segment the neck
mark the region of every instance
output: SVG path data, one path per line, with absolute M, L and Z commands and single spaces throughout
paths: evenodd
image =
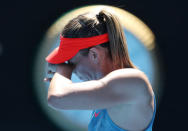
M 106 61 L 105 65 L 103 67 L 101 73 L 102 71 L 101 75 L 102 73 L 101 78 L 104 77 L 113 71 L 118 69 L 120 68 L 118 68 L 113 65 L 111 60 L 107 61 Z

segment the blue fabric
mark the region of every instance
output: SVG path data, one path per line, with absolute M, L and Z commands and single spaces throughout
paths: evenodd
M 119 127 L 113 122 L 108 114 L 106 109 L 101 109 L 97 110 L 93 110 L 90 122 L 88 126 L 88 131 L 127 131 Z M 152 131 L 152 126 L 154 121 L 156 110 L 156 103 L 155 94 L 154 97 L 154 111 L 152 119 L 149 125 L 148 126 L 145 130 L 146 131 Z M 94 116 L 97 115 L 97 117 Z

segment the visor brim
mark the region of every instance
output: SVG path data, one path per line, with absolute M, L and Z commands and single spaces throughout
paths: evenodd
M 69 60 L 76 55 L 79 50 L 74 50 L 76 49 L 69 51 L 71 50 L 62 49 L 60 51 L 58 46 L 57 48 L 52 51 L 46 58 L 45 60 L 49 63 L 53 64 L 57 64 L 64 63 L 64 62 Z

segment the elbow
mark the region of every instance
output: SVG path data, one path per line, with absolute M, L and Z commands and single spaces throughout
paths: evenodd
M 60 109 L 59 103 L 59 99 L 58 101 L 59 98 L 55 95 L 51 94 L 48 94 L 47 102 L 49 107 L 50 107 L 54 109 Z
M 66 105 L 65 107 L 66 103 L 64 102 L 65 100 L 63 99 L 65 99 L 63 95 L 59 95 L 52 93 L 48 93 L 47 103 L 49 107 L 54 108 L 52 109 L 59 110 L 66 109 Z
M 47 102 L 49 107 L 56 108 L 56 96 L 51 94 L 48 94 Z

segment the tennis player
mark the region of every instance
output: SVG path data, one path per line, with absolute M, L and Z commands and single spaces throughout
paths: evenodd
M 51 83 L 48 90 L 48 105 L 56 109 L 69 110 L 75 109 L 82 110 L 93 110 L 90 122 L 88 126 L 88 131 L 151 131 L 155 116 L 156 107 L 155 96 L 151 85 L 146 75 L 135 66 L 134 66 L 129 57 L 126 40 L 123 29 L 117 17 L 112 13 L 103 9 L 97 14 L 93 12 L 82 14 L 71 20 L 70 20 L 61 33 L 59 46 L 46 57 L 46 60 L 49 64 L 48 73 L 54 77 L 48 77 L 44 80 Z M 71 76 L 73 72 L 84 82 L 74 83 L 71 80 Z M 54 69 L 54 64 L 56 68 Z

